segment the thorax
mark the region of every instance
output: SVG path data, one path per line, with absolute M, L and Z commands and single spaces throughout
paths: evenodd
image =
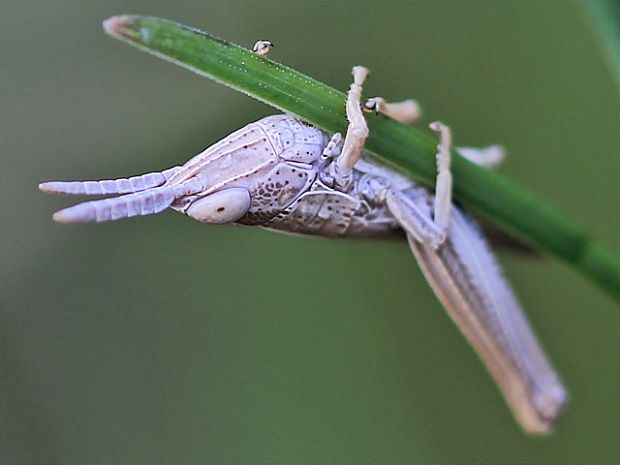
M 310 183 L 309 188 L 285 209 L 262 226 L 266 228 L 286 232 L 308 235 L 317 235 L 329 237 L 369 237 L 390 235 L 401 229 L 385 203 L 385 190 L 389 187 L 395 188 L 419 197 L 423 192 L 410 180 L 391 169 L 380 165 L 368 157 L 356 163 L 351 184 L 345 192 L 340 191 L 331 186 L 329 175 L 324 171 L 318 172 L 316 178 Z

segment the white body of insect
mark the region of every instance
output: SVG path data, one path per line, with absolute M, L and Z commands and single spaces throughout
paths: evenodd
M 558 377 L 542 351 L 512 291 L 474 221 L 468 214 L 453 206 L 451 201 L 450 142 L 449 129 L 438 122 L 431 126 L 442 134 L 437 154 L 438 174 L 435 194 L 390 169 L 377 164 L 363 154 L 363 146 L 368 130 L 360 108 L 361 87 L 366 75 L 366 69 L 357 66 L 347 100 L 348 132 L 342 145 L 338 134 L 332 136 L 289 115 L 270 116 L 248 125 L 211 146 L 180 167 L 126 179 L 97 181 L 49 182 L 40 185 L 42 191 L 69 194 L 124 194 L 117 197 L 87 202 L 57 212 L 53 217 L 60 222 L 98 222 L 157 213 L 169 207 L 203 223 L 235 223 L 294 233 L 335 237 L 387 235 L 399 230 L 405 230 L 411 249 L 438 298 L 482 359 L 497 383 L 518 421 L 527 432 L 542 433 L 550 431 L 566 399 L 566 393 Z M 373 99 L 365 105 L 404 120 L 419 108 L 415 105 L 389 107 L 382 99 Z M 461 154 L 471 159 L 481 157 L 490 164 L 497 156 L 496 150 L 480 151 L 460 149 Z

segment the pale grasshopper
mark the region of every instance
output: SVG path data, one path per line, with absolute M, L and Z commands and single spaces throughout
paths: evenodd
M 361 109 L 374 110 L 403 121 L 411 122 L 419 116 L 419 109 L 414 100 L 392 105 L 377 97 L 361 104 L 362 86 L 368 71 L 360 66 L 353 68 L 354 79 L 347 96 L 346 109 L 349 126 L 343 143 L 339 134 L 330 135 L 288 114 L 269 116 L 237 130 L 180 166 L 127 179 L 41 183 L 40 190 L 53 193 L 88 195 L 122 194 L 116 197 L 82 203 L 55 213 L 54 219 L 59 222 L 99 222 L 157 213 L 169 207 L 203 223 L 251 225 L 284 232 L 331 237 L 379 237 L 404 229 L 411 249 L 436 295 L 488 368 L 521 426 L 529 433 L 544 433 L 550 431 L 567 397 L 564 387 L 539 345 L 519 304 L 474 220 L 452 202 L 452 180 L 450 166 L 452 141 L 449 127 L 437 122 L 430 125 L 441 137 L 437 152 L 437 179 L 434 193 L 368 157 L 364 150 L 368 128 Z M 458 154 L 482 165 L 493 165 L 501 159 L 501 149 L 493 146 L 485 149 L 455 148 Z M 273 44 L 262 40 L 254 50 L 264 56 Z

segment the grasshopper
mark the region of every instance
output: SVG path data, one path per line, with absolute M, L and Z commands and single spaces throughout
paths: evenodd
M 362 86 L 368 71 L 356 65 L 346 102 L 346 112 L 349 124 L 344 141 L 339 134 L 330 135 L 290 115 L 284 114 L 265 117 L 234 132 L 180 166 L 127 179 L 41 183 L 40 190 L 53 193 L 89 195 L 122 194 L 116 197 L 82 203 L 55 213 L 53 218 L 60 223 L 105 221 L 154 214 L 169 207 L 202 223 L 250 225 L 283 232 L 332 237 L 377 237 L 404 230 L 414 256 L 441 303 L 477 352 L 498 385 L 515 417 L 527 433 L 545 433 L 550 431 L 567 398 L 565 389 L 537 341 L 513 292 L 471 215 L 452 204 L 451 149 L 451 129 L 440 122 L 431 123 L 431 128 L 438 132 L 436 188 L 433 192 L 368 157 L 364 150 L 368 129 L 362 110 L 375 110 L 402 121 L 413 122 L 419 115 L 419 106 L 413 101 L 390 104 L 378 97 L 361 103 Z M 485 166 L 496 164 L 502 156 L 500 148 L 492 146 L 485 149 L 454 148 L 459 155 Z

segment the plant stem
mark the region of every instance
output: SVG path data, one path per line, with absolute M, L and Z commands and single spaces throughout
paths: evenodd
M 105 21 L 104 28 L 109 34 L 154 55 L 222 83 L 281 110 L 295 115 L 329 132 L 345 132 L 347 123 L 344 110 L 345 94 L 288 67 L 255 54 L 245 48 L 211 36 L 204 32 L 160 18 L 136 16 L 117 16 Z M 458 156 L 454 156 L 452 165 L 454 178 L 454 197 L 470 208 L 498 223 L 533 244 L 570 264 L 620 302 L 620 260 L 567 218 L 526 191 L 492 171 L 481 168 Z M 369 114 L 367 118 L 370 130 L 366 148 L 381 159 L 429 186 L 434 186 L 436 172 L 435 161 L 436 139 L 417 130 L 380 115 Z

